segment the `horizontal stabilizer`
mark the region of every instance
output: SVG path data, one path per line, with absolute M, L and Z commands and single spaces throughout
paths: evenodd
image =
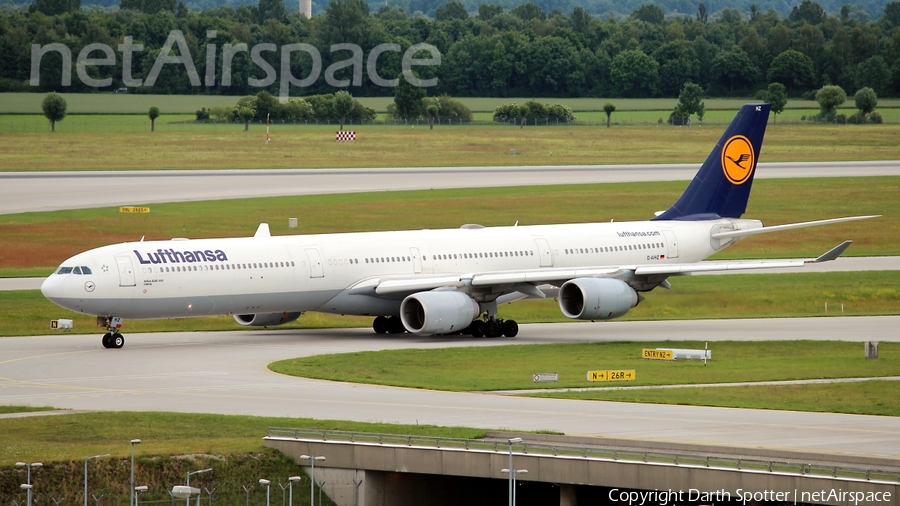
M 712 239 L 719 239 L 749 236 L 764 233 L 781 231 L 822 225 L 856 221 L 880 217 L 882 215 L 869 215 L 867 216 L 856 216 L 797 223 L 773 226 L 749 229 L 741 230 L 724 231 L 711 234 Z

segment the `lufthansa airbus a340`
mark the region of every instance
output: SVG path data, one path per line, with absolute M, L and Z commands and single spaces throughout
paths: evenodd
M 122 320 L 219 315 L 233 315 L 239 324 L 249 326 L 274 326 L 295 320 L 305 311 L 374 316 L 374 331 L 431 335 L 469 333 L 477 337 L 516 336 L 518 324 L 497 317 L 498 305 L 526 298 L 557 297 L 562 314 L 572 319 L 603 320 L 621 317 L 643 300 L 640 293 L 659 287 L 670 288 L 667 278 L 696 272 L 797 266 L 836 259 L 850 244 L 849 240 L 815 259 L 752 261 L 703 261 L 736 241 L 755 234 L 870 218 L 858 216 L 766 227 L 759 220 L 743 219 L 770 111 L 769 103 L 744 105 L 677 202 L 650 221 L 498 227 L 467 225 L 457 229 L 311 235 L 271 236 L 267 224 L 261 224 L 254 237 L 132 242 L 99 247 L 68 258 L 41 286 L 46 298 L 72 311 L 96 316 L 107 331 L 101 342 L 108 348 L 121 348 L 125 342 L 120 330 Z

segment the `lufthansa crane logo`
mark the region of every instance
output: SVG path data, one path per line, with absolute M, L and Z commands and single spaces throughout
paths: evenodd
M 734 185 L 740 185 L 749 180 L 755 165 L 755 154 L 751 143 L 744 135 L 736 135 L 728 139 L 722 149 L 721 156 L 721 163 L 723 171 L 727 179 Z

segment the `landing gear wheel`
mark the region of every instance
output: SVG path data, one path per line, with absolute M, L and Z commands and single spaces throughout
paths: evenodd
M 104 348 L 111 348 L 112 335 L 113 334 L 109 332 L 105 334 L 104 334 L 101 341 Z
M 483 325 L 485 337 L 491 338 L 495 338 L 501 336 L 501 328 L 499 323 L 495 320 L 490 320 Z
M 515 337 L 518 333 L 518 325 L 516 321 L 512 320 L 505 320 L 502 325 L 502 331 L 505 336 L 509 338 Z
M 123 347 L 125 342 L 124 336 L 119 333 L 114 333 L 109 341 L 110 341 L 111 348 L 119 349 Z
M 405 332 L 406 330 L 400 318 L 395 316 L 393 316 L 386 319 L 386 327 L 388 332 L 392 334 L 400 334 Z
M 383 316 L 379 316 L 374 319 L 373 326 L 374 331 L 378 334 L 384 334 L 388 332 L 387 322 L 387 318 Z
M 484 336 L 484 323 L 480 320 L 475 320 L 469 325 L 469 330 L 472 336 L 476 338 L 480 338 Z

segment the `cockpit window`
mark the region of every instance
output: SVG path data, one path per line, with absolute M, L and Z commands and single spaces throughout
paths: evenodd
M 92 272 L 89 267 L 85 266 L 81 266 L 82 272 L 85 275 L 91 275 L 92 273 Z
M 72 272 L 74 268 L 70 267 L 62 267 L 58 270 L 57 274 L 68 274 Z
M 81 275 L 82 273 L 81 267 L 75 267 L 73 271 L 73 273 L 77 275 Z

